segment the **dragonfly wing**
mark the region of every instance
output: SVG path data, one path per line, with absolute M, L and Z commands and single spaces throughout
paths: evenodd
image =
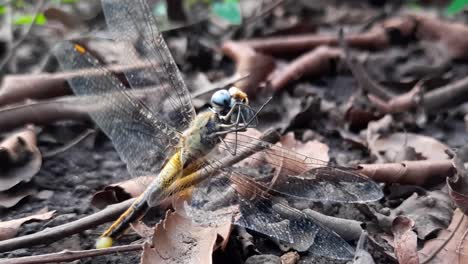
M 185 130 L 194 118 L 196 113 L 192 104 L 190 94 L 177 67 L 158 27 L 158 23 L 152 13 L 152 11 L 145 0 L 103 0 L 102 5 L 108 28 L 115 41 L 128 45 L 139 53 L 134 53 L 130 52 L 125 56 L 129 63 L 144 62 L 148 67 L 136 71 L 132 70 L 124 71 L 126 78 L 133 89 L 149 87 L 157 87 L 159 92 L 146 95 L 147 99 L 150 103 L 145 106 L 160 119 L 181 132 Z
M 151 111 L 142 103 L 147 93 L 152 93 L 158 91 L 141 91 L 137 93 L 124 87 L 114 74 L 100 64 L 97 59 L 87 52 L 81 51 L 71 42 L 63 42 L 56 47 L 54 52 L 63 70 L 82 71 L 68 80 L 73 90 L 76 95 L 89 97 L 86 103 L 87 109 L 94 120 L 112 141 L 119 154 L 133 176 L 158 172 L 161 164 L 166 158 L 168 147 L 176 145 L 179 139 L 179 133 L 166 123 L 154 117 Z
M 380 199 L 383 195 L 380 186 L 370 179 L 358 173 L 351 168 L 341 168 L 333 166 L 326 162 L 318 160 L 282 147 L 264 142 L 261 143 L 268 147 L 243 160 L 240 165 L 229 168 L 237 173 L 247 173 L 249 168 L 264 171 L 263 178 L 258 180 L 270 186 L 270 192 L 292 198 L 305 199 L 313 201 L 324 201 L 354 203 L 359 203 L 375 201 Z M 232 149 L 236 149 L 238 153 L 248 150 L 260 144 L 261 140 L 239 132 L 236 139 L 231 133 L 219 146 L 220 152 L 219 156 L 224 157 L 231 155 Z M 220 163 L 214 159 L 207 163 Z
M 195 222 L 202 224 L 211 225 L 215 222 L 223 222 L 230 219 L 235 224 L 263 234 L 272 238 L 288 243 L 298 251 L 308 251 L 316 255 L 330 257 L 336 259 L 352 259 L 354 252 L 353 248 L 337 234 L 324 226 L 310 216 L 290 206 L 285 202 L 275 198 L 257 188 L 260 185 L 251 185 L 244 175 L 231 171 L 221 173 L 216 177 L 212 177 L 195 188 L 190 206 L 186 206 L 186 210 Z M 247 193 L 252 191 L 257 195 L 248 197 Z M 246 194 L 245 190 L 249 190 Z

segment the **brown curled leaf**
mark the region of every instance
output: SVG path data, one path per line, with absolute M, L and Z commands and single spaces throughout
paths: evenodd
M 30 123 L 43 125 L 62 120 L 72 120 L 85 121 L 89 120 L 89 113 L 95 111 L 103 111 L 102 104 L 98 103 L 100 99 L 99 96 L 65 96 L 61 97 L 37 102 L 28 102 L 24 104 L 7 107 L 0 109 L 0 131 L 6 131 Z M 140 98 L 147 96 L 148 93 L 154 93 L 155 89 L 139 89 L 131 92 L 137 97 Z
M 31 74 L 25 75 L 9 75 L 5 77 L 0 88 L 0 106 L 11 104 L 23 101 L 27 99 L 44 99 L 71 94 L 71 91 L 66 80 L 79 76 L 98 76 L 108 72 L 101 69 L 83 69 L 74 71 L 54 73 L 44 73 L 32 75 Z M 130 65 L 113 65 L 106 67 L 107 70 L 118 74 L 126 71 L 144 69 L 152 66 L 152 64 L 145 62 L 137 62 Z
M 336 63 L 335 63 L 343 54 L 341 49 L 324 46 L 320 46 L 313 50 L 302 55 L 291 62 L 282 70 L 270 79 L 272 91 L 278 91 L 282 89 L 290 82 L 298 79 L 305 75 L 316 75 L 329 72 Z
M 394 219 L 392 226 L 392 232 L 394 236 L 394 241 L 395 253 L 399 262 L 399 263 L 412 264 L 419 264 L 417 249 L 417 236 L 412 229 L 414 225 L 414 221 L 404 216 L 399 216 Z
M 39 171 L 42 163 L 42 157 L 36 145 L 36 135 L 33 126 L 29 125 L 24 129 L 17 132 L 9 136 L 0 143 L 0 191 L 4 191 L 9 189 L 21 182 L 29 182 L 35 174 Z
M 223 44 L 222 50 L 224 54 L 236 62 L 236 76 L 244 76 L 248 75 L 248 77 L 236 82 L 234 85 L 246 93 L 253 98 L 256 96 L 256 91 L 260 84 L 265 81 L 268 75 L 272 72 L 275 67 L 275 62 L 272 57 L 257 52 L 245 45 L 243 45 L 233 41 L 228 41 Z
M 453 166 L 451 160 L 422 160 L 420 161 L 406 161 L 398 163 L 372 164 L 359 164 L 357 168 L 359 172 L 371 178 L 375 181 L 379 182 L 421 185 L 440 182 L 453 174 Z
M 244 76 L 248 74 L 248 77 L 235 83 L 235 86 L 247 93 L 250 97 L 255 97 L 256 91 L 260 84 L 265 81 L 267 76 L 275 69 L 275 62 L 272 57 L 257 52 L 245 45 L 230 41 L 223 44 L 222 49 L 224 54 L 232 59 L 236 62 L 236 76 Z
M 7 75 L 3 80 L 0 90 L 0 106 L 15 103 L 27 99 L 42 99 L 71 94 L 71 91 L 63 74 L 45 73 L 39 74 L 31 74 L 25 75 L 21 74 L 13 75 Z
M 43 209 L 33 215 L 21 218 L 8 221 L 0 222 L 0 241 L 8 239 L 13 237 L 16 236 L 21 225 L 27 222 L 32 221 L 39 221 L 51 219 L 55 212 L 56 211 L 53 211 L 47 212 L 47 209 Z
M 421 88 L 422 83 L 418 82 L 413 89 L 406 93 L 392 97 L 389 101 L 382 100 L 378 97 L 371 94 L 368 95 L 369 100 L 377 107 L 380 112 L 385 113 L 395 113 L 408 111 L 416 106 L 418 102 L 421 95 L 422 90 L 422 86 Z
M 365 49 L 382 49 L 387 47 L 394 42 L 405 42 L 412 37 L 416 23 L 410 16 L 403 16 L 402 17 L 392 18 L 376 25 L 366 32 L 347 35 L 344 40 L 351 47 Z M 296 36 L 285 36 L 266 38 L 251 39 L 240 42 L 258 51 L 263 53 L 279 55 L 290 54 L 296 54 L 310 50 L 322 46 L 337 46 L 339 41 L 336 34 L 330 35 L 305 34 Z

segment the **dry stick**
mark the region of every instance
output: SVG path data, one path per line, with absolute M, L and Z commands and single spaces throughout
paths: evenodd
M 72 94 L 68 85 L 67 80 L 77 77 L 95 76 L 99 76 L 110 73 L 120 74 L 126 71 L 133 70 L 143 69 L 154 66 L 151 62 L 138 62 L 130 65 L 114 65 L 105 67 L 105 70 L 92 68 L 56 73 L 44 73 L 31 75 L 29 74 L 9 75 L 4 78 L 0 91 L 0 106 L 17 102 L 27 99 L 42 99 Z
M 412 109 L 418 102 L 423 89 L 423 84 L 427 80 L 423 79 L 417 82 L 414 87 L 409 91 L 405 93 L 395 96 L 391 99 L 383 100 L 376 96 L 371 94 L 367 95 L 369 99 L 376 107 L 380 112 L 385 113 L 395 113 L 408 111 Z
M 323 45 L 330 46 L 334 46 L 338 45 L 338 40 L 336 36 L 328 35 L 330 36 L 324 36 L 313 34 L 306 34 L 308 35 L 275 37 L 260 39 L 253 39 L 239 42 L 245 44 L 258 51 L 269 54 L 282 54 L 295 53 L 295 54 L 309 50 Z M 384 31 L 375 30 L 368 32 L 354 35 L 346 38 L 346 41 L 351 45 L 357 47 L 373 49 L 386 47 L 388 44 L 388 39 Z
M 0 132 L 5 131 L 30 123 L 42 125 L 49 124 L 56 121 L 63 120 L 71 120 L 86 121 L 90 119 L 88 114 L 91 112 L 105 110 L 106 105 L 101 104 L 100 96 L 94 96 L 70 96 L 60 97 L 55 99 L 36 102 L 0 109 Z M 138 98 L 144 98 L 149 94 L 157 92 L 159 90 L 152 88 L 144 89 L 129 90 L 133 94 Z M 112 93 L 104 95 L 107 96 L 112 96 Z M 120 93 L 118 90 L 114 93 Z
M 45 2 L 44 0 L 39 0 L 35 8 L 33 20 L 26 30 L 24 34 L 15 42 L 9 50 L 7 54 L 4 58 L 0 63 L 0 71 L 1 71 L 11 58 L 22 43 L 28 36 L 35 25 L 36 24 L 35 22 L 39 14 L 39 12 L 42 8 Z
M 331 46 L 336 46 L 340 43 L 336 35 L 324 35 L 308 34 L 306 35 L 273 37 L 269 38 L 253 39 L 238 42 L 247 45 L 259 52 L 278 55 L 281 54 L 295 54 L 310 50 L 322 45 Z M 368 31 L 363 33 L 359 33 L 347 36 L 344 39 L 347 44 L 353 47 L 367 49 L 382 49 L 392 44 L 392 34 L 388 33 L 397 31 L 403 39 L 409 38 L 414 35 L 414 31 L 416 27 L 415 19 L 409 16 L 397 18 L 387 20 Z
M 42 231 L 32 234 L 6 240 L 0 242 L 0 252 L 5 252 L 21 248 L 25 248 L 37 245 L 49 244 L 63 238 L 89 229 L 113 220 L 126 209 L 128 208 L 135 199 L 131 199 L 126 201 L 106 207 L 104 210 L 66 224 L 46 229 Z
M 143 249 L 143 244 L 133 244 L 129 245 L 118 246 L 102 249 L 96 249 L 75 251 L 63 250 L 65 251 L 55 253 L 40 255 L 23 257 L 15 258 L 0 260 L 0 264 L 35 264 L 46 263 L 67 262 L 79 259 L 104 255 L 108 255 L 108 254 L 125 252 L 141 250 Z
M 447 107 L 452 107 L 468 101 L 468 77 L 459 80 L 431 91 L 424 95 L 423 96 L 423 105 L 427 110 L 429 112 L 434 112 Z
M 35 245 L 46 244 L 54 242 L 65 237 L 113 220 L 133 203 L 135 199 L 131 199 L 121 203 L 108 206 L 108 207 L 101 211 L 73 222 L 44 230 L 37 233 L 20 237 L 2 241 L 0 241 L 0 252 L 3 252 L 28 247 Z M 265 141 L 259 141 L 258 144 L 249 150 L 243 152 L 238 155 L 229 157 L 222 160 L 223 167 L 227 167 L 232 165 L 269 146 L 268 142 L 273 142 L 278 140 L 279 136 L 275 131 L 268 131 L 260 138 Z M 198 182 L 205 180 L 222 167 L 213 166 L 209 168 L 200 170 L 200 176 Z
M 57 99 L 38 102 L 29 103 L 4 109 L 0 109 L 0 132 L 5 132 L 28 123 L 32 123 L 38 125 L 44 125 L 61 120 L 90 120 L 87 109 L 81 105 L 76 103 L 79 102 L 79 98 L 70 96 L 71 97 L 64 97 Z

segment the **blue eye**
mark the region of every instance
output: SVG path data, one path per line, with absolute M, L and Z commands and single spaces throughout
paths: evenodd
M 225 109 L 229 108 L 231 103 L 231 97 L 230 93 L 226 90 L 219 90 L 213 94 L 211 99 L 211 103 L 215 106 L 221 107 Z

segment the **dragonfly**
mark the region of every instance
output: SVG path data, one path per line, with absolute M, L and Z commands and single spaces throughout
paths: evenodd
M 289 205 L 287 201 L 300 199 L 316 202 L 364 203 L 379 200 L 383 194 L 378 184 L 350 169 L 341 168 L 270 143 L 242 132 L 255 125 L 258 111 L 252 109 L 247 95 L 235 87 L 215 92 L 212 97 L 210 109 L 197 115 L 191 100 L 190 92 L 183 79 L 158 27 L 158 22 L 145 0 L 102 0 L 102 5 L 109 32 L 115 42 L 128 47 L 125 58 L 129 66 L 143 62 L 148 67 L 132 67 L 122 70 L 123 76 L 118 76 L 107 68 L 84 47 L 73 41 L 59 43 L 54 52 L 63 70 L 83 71 L 83 74 L 67 80 L 76 95 L 89 98 L 89 114 L 111 141 L 124 162 L 131 176 L 155 175 L 154 179 L 141 196 L 102 234 L 97 243 L 99 247 L 111 246 L 112 242 L 122 235 L 131 223 L 138 220 L 150 208 L 156 206 L 164 199 L 190 193 L 193 198 L 184 205 L 193 221 L 203 224 L 214 224 L 222 218 L 228 219 L 235 224 L 266 236 L 292 245 L 298 250 L 337 259 L 349 259 L 353 257 L 353 248 L 337 234 L 312 217 Z M 249 153 L 239 166 L 239 153 Z M 255 161 L 263 161 L 262 172 L 254 165 Z M 218 213 L 227 208 L 237 208 L 222 216 Z M 278 184 L 272 184 L 271 177 L 279 176 Z

